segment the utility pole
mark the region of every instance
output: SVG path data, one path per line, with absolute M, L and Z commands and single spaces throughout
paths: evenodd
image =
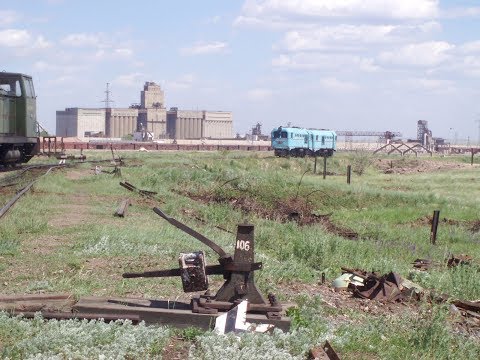
M 105 99 L 100 102 L 105 102 L 105 108 L 111 108 L 111 104 L 115 102 L 115 101 L 111 99 L 110 94 L 111 96 L 110 86 L 109 88 L 109 83 L 106 83 L 106 88 L 105 93 L 106 95 Z
M 110 97 L 111 92 L 109 87 L 109 83 L 107 83 L 105 92 L 106 96 L 104 100 L 100 102 L 105 102 L 105 136 L 108 137 L 113 137 L 113 125 L 111 122 L 111 115 L 112 111 L 111 108 L 111 104 L 115 102 Z

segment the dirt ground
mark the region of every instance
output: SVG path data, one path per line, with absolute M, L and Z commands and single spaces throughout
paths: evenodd
M 218 203 L 228 203 L 234 208 L 248 214 L 252 213 L 259 217 L 284 223 L 288 221 L 296 221 L 300 226 L 304 226 L 314 224 L 322 224 L 328 232 L 341 236 L 347 239 L 354 240 L 358 238 L 358 234 L 350 229 L 336 225 L 330 218 L 331 214 L 315 214 L 312 205 L 302 197 L 294 198 L 289 198 L 281 201 L 277 201 L 274 207 L 270 208 L 263 205 L 248 197 L 231 198 L 229 199 L 221 198 L 211 194 L 204 194 L 198 195 L 196 194 L 186 193 L 182 195 L 187 196 L 193 200 L 203 203 L 217 202 Z
M 456 169 L 471 168 L 471 164 L 464 164 L 456 162 L 442 162 L 424 159 L 419 160 L 415 159 L 401 158 L 403 159 L 376 159 L 373 165 L 386 174 L 405 174 L 422 173 Z

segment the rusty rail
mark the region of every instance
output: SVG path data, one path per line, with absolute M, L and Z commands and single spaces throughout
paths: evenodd
M 55 166 L 50 166 L 46 173 L 37 178 L 28 184 L 9 201 L 4 207 L 0 209 L 0 218 L 2 218 L 8 211 L 25 193 L 29 191 L 32 186 L 37 182 L 40 177 L 49 174 L 50 171 L 55 168 L 62 167 L 64 166 L 62 165 L 53 165 Z

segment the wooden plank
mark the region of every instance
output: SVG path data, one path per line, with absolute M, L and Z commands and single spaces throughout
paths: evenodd
M 130 206 L 130 201 L 129 199 L 125 199 L 121 201 L 115 213 L 115 216 L 121 217 L 125 217 L 129 204 Z

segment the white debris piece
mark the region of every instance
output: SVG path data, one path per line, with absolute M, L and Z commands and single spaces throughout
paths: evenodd
M 264 333 L 268 331 L 273 330 L 274 325 L 270 324 L 254 324 L 246 322 L 246 317 L 248 302 L 246 299 L 237 306 L 232 309 L 226 313 L 217 317 L 215 327 L 215 331 L 220 334 L 224 334 L 230 332 L 239 333 L 248 331 Z

